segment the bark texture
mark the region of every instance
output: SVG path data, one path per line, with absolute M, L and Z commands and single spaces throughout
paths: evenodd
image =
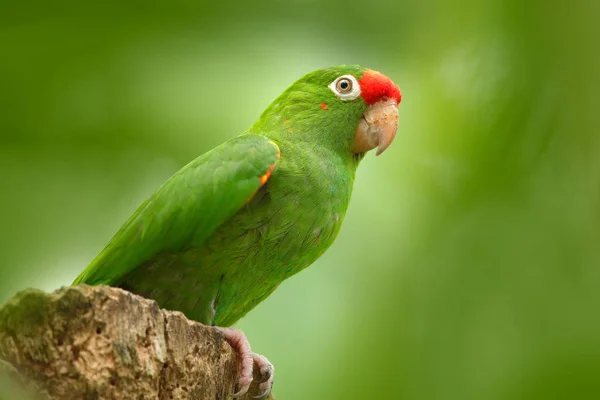
M 103 286 L 64 287 L 51 294 L 36 290 L 27 290 L 17 295 L 0 308 L 0 365 L 5 365 L 0 370 L 9 371 L 34 387 L 38 398 L 61 399 L 228 399 L 235 392 L 238 375 L 237 356 L 218 330 L 187 319 L 182 313 L 162 310 L 154 302 L 120 289 Z M 249 399 L 258 392 L 257 385 L 253 385 L 244 399 Z

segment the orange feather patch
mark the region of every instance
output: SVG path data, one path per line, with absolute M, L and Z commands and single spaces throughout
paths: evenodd
M 261 187 L 264 186 L 271 176 L 276 166 L 276 162 L 275 164 L 270 165 L 267 171 L 264 175 L 260 176 L 259 178 L 261 185 Z M 276 147 L 277 151 L 276 155 L 277 159 L 281 159 L 281 153 L 278 145 L 274 142 L 270 141 L 271 144 Z M 260 188 L 246 201 L 248 202 L 244 203 L 247 205 L 254 197 Z
M 267 182 L 271 175 L 273 170 L 274 170 L 275 165 L 271 165 L 269 169 L 266 174 L 262 175 L 259 179 L 260 179 L 261 185 L 263 185 Z
M 260 178 L 261 185 L 264 185 L 268 180 L 271 176 L 273 171 L 274 171 L 276 164 L 272 164 L 264 175 L 260 176 L 259 180 Z M 280 150 L 277 144 L 276 143 L 271 141 L 270 143 L 276 147 L 277 151 L 276 155 L 277 159 L 280 159 L 281 155 Z

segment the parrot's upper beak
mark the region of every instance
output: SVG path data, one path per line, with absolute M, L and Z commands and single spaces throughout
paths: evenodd
M 395 137 L 398 126 L 398 103 L 395 99 L 383 98 L 383 99 L 368 107 L 359 123 L 355 134 L 354 145 L 352 151 L 355 153 L 362 153 L 378 147 L 376 155 L 383 153 L 390 145 Z

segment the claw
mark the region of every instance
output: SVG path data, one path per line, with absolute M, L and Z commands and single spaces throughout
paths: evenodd
M 238 384 L 240 386 L 240 390 L 232 395 L 233 398 L 239 398 L 243 396 L 248 392 L 250 385 L 251 381 L 246 383 L 247 382 L 242 382 L 241 378 Z
M 273 365 L 269 362 L 267 358 L 257 353 L 253 353 L 253 359 L 254 363 L 259 369 L 260 375 L 263 380 L 259 383 L 264 383 L 272 379 L 274 373 L 274 369 Z
M 269 386 L 263 393 L 259 395 L 253 396 L 253 398 L 260 399 L 264 398 L 268 396 L 271 390 L 271 389 Z
M 263 368 L 260 372 L 263 379 L 260 383 L 264 383 L 270 380 L 272 375 L 272 369 L 267 368 Z
M 267 358 L 259 354 L 253 353 L 254 364 L 259 368 L 260 374 L 262 378 L 260 383 L 259 388 L 261 394 L 253 397 L 256 398 L 263 398 L 267 396 L 271 392 L 274 380 L 274 369 L 273 365 L 269 362 Z
M 253 374 L 254 364 L 258 369 L 262 379 L 259 385 L 260 395 L 252 396 L 255 398 L 264 398 L 270 393 L 273 385 L 274 371 L 273 365 L 263 356 L 252 352 L 248 340 L 242 331 L 233 328 L 215 327 L 221 332 L 232 347 L 239 354 L 240 376 L 238 383 L 238 390 L 232 397 L 237 398 L 244 396 L 248 391 L 253 380 Z

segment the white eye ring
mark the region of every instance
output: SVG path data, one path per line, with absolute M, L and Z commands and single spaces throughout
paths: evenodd
M 344 75 L 337 78 L 328 86 L 339 99 L 344 101 L 348 101 L 355 100 L 361 93 L 360 86 L 358 82 L 354 76 L 350 75 Z

